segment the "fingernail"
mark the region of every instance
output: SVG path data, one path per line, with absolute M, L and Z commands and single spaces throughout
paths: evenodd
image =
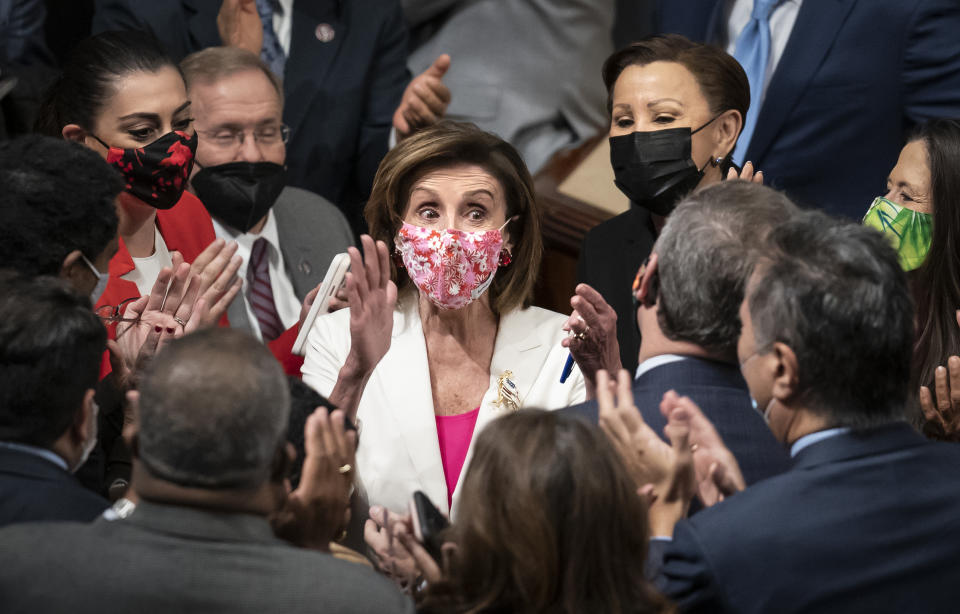
M 175 330 L 174 328 L 169 328 L 169 326 L 166 330 L 168 334 L 172 334 L 176 331 Z
M 155 326 L 155 332 L 160 333 L 161 333 L 163 329 L 159 326 Z

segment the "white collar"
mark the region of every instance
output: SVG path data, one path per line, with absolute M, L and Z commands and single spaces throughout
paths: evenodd
M 259 238 L 263 238 L 279 253 L 280 248 L 279 235 L 276 219 L 271 210 L 267 214 L 267 218 L 264 226 L 259 234 L 254 234 L 249 232 L 245 233 L 240 232 L 221 223 L 215 218 L 211 218 L 214 225 L 216 236 L 228 237 L 235 241 L 243 247 L 245 247 L 247 252 L 251 251 L 254 242 Z
M 791 458 L 794 457 L 804 449 L 819 442 L 851 431 L 850 427 L 836 427 L 810 433 L 799 438 L 792 445 L 790 451 Z
M 637 379 L 652 369 L 668 364 L 684 360 L 685 360 L 689 357 L 675 354 L 662 354 L 647 359 L 638 365 L 634 379 Z

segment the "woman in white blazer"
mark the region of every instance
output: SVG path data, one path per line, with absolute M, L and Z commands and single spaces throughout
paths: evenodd
M 351 271 L 347 278 L 348 308 L 319 318 L 310 333 L 302 379 L 359 422 L 361 431 L 357 456 L 358 476 L 371 504 L 403 513 L 414 490 L 423 490 L 442 511 L 455 510 L 460 479 L 470 458 L 474 438 L 491 419 L 520 408 L 556 409 L 582 401 L 586 396 L 583 376 L 576 367 L 564 384 L 559 382 L 569 350 L 561 346 L 566 316 L 529 306 L 542 255 L 539 209 L 533 195 L 532 179 L 515 149 L 504 141 L 469 124 L 442 122 L 404 140 L 383 159 L 365 212 L 372 236 L 362 236 L 363 254 L 350 247 Z

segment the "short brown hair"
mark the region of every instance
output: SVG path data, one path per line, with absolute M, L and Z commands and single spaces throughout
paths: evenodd
M 520 155 L 512 145 L 472 124 L 444 120 L 403 140 L 384 157 L 375 176 L 372 192 L 365 209 L 365 216 L 372 238 L 385 242 L 392 254 L 395 250 L 395 238 L 401 226 L 412 189 L 415 183 L 428 172 L 465 164 L 477 164 L 497 179 L 505 193 L 508 219 L 518 217 L 506 227 L 514 247 L 512 264 L 498 271 L 490 288 L 491 308 L 498 314 L 529 306 L 542 257 L 541 213 L 536 201 L 532 179 Z M 401 289 L 411 282 L 407 276 L 399 277 L 396 265 L 391 263 L 391 277 Z
M 612 99 L 614 86 L 621 73 L 628 67 L 634 65 L 643 66 L 657 61 L 674 62 L 682 65 L 692 73 L 714 116 L 730 109 L 740 111 L 741 117 L 745 119 L 750 103 L 750 86 L 746 73 L 736 59 L 718 47 L 694 42 L 681 35 L 668 34 L 648 37 L 617 51 L 608 58 L 603 65 L 602 76 L 608 91 L 607 115 L 612 114 Z
M 180 67 L 188 91 L 197 82 L 211 83 L 231 75 L 249 70 L 259 70 L 266 76 L 278 95 L 281 109 L 283 108 L 284 99 L 282 82 L 258 56 L 249 51 L 234 47 L 210 47 L 189 55 L 181 61 Z

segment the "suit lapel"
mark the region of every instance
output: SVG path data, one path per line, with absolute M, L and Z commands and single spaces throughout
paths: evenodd
M 307 2 L 294 2 L 290 53 L 285 66 L 284 88 L 287 98 L 285 113 L 285 120 L 292 132 L 296 133 L 318 89 L 317 84 L 323 83 L 347 33 L 348 24 L 342 20 L 339 0 L 315 0 Z M 321 24 L 327 24 L 333 28 L 334 38 L 328 42 L 322 42 L 316 37 L 317 26 Z
M 509 379 L 517 386 L 520 396 L 520 408 L 524 407 L 523 401 L 539 374 L 550 348 L 549 344 L 545 344 L 535 333 L 535 329 L 519 310 L 516 310 L 501 316 L 490 367 L 490 385 L 482 400 L 475 427 L 461 473 L 453 494 L 454 507 L 458 499 L 461 485 L 474 450 L 476 437 L 489 422 L 511 411 L 508 407 L 495 405 L 499 394 L 499 383 L 501 376 L 510 371 Z
M 806 1 L 802 4 L 786 48 L 769 84 L 760 112 L 753 137 L 747 151 L 746 159 L 760 162 L 800 97 L 818 69 L 847 17 L 857 0 L 823 0 L 819 2 Z

